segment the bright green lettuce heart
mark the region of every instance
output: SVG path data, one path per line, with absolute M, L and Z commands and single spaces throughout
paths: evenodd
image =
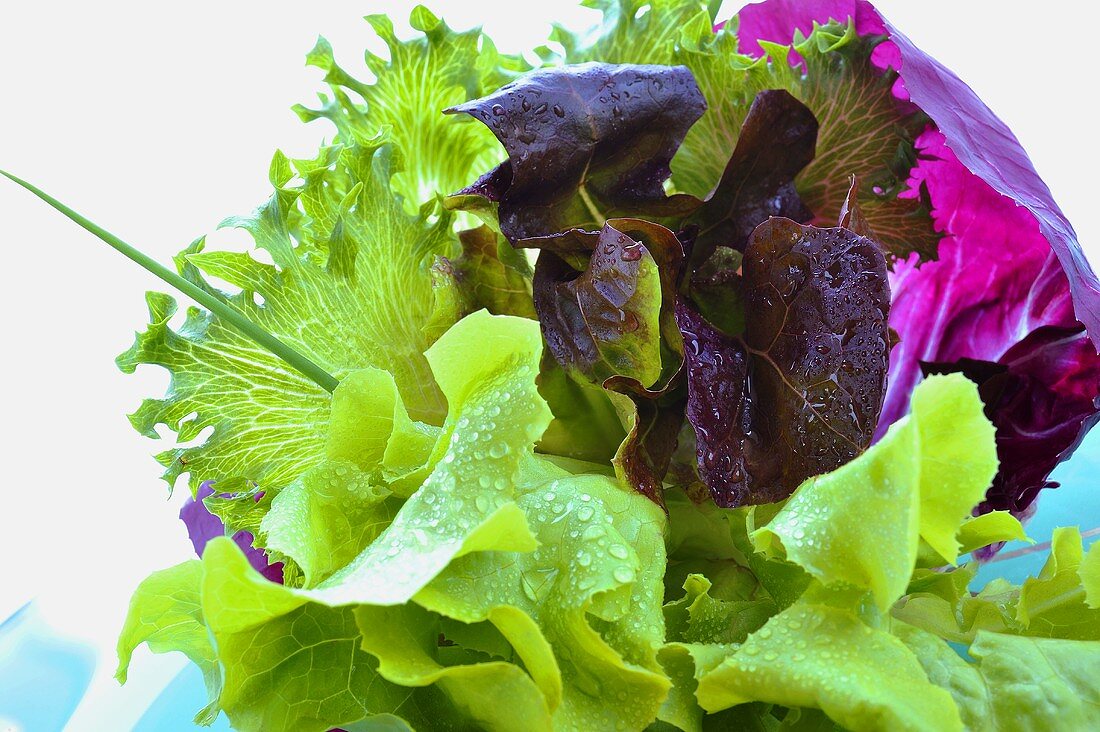
M 828 586 L 850 586 L 870 591 L 883 612 L 905 593 L 916 562 L 919 538 L 923 538 L 949 561 L 954 561 L 959 546 L 955 537 L 971 508 L 981 499 L 997 469 L 993 427 L 984 416 L 976 385 L 961 376 L 929 377 L 914 390 L 910 417 L 893 425 L 884 438 L 856 459 L 834 471 L 805 481 L 768 524 L 752 533 L 752 542 L 768 556 L 784 556 Z
M 862 730 L 961 730 L 958 712 L 949 694 L 930 683 L 916 658 L 901 641 L 884 631 L 868 626 L 849 610 L 800 602 L 775 616 L 728 657 L 709 670 L 697 667 L 697 698 L 703 709 L 711 712 L 758 699 L 787 706 L 820 708 L 843 727 Z
M 405 498 L 419 487 L 431 467 L 429 460 L 438 441 L 441 431 L 439 427 L 412 420 L 409 416 L 392 375 L 380 369 L 368 368 L 351 373 L 342 380 L 333 394 L 326 446 L 326 458 L 335 461 L 350 461 L 363 471 L 374 472 L 381 468 L 388 489 Z
M 454 244 L 446 214 L 434 222 L 406 214 L 390 188 L 392 148 L 373 145 L 329 150 L 329 162 L 299 161 L 295 163 L 307 183 L 292 188 L 290 163 L 278 155 L 271 171 L 276 193 L 251 216 L 229 220 L 226 224 L 245 228 L 278 267 L 262 264 L 247 253 L 204 252 L 201 240 L 176 259 L 181 275 L 209 289 L 204 273 L 241 289 L 240 294 L 225 296 L 259 326 L 310 357 L 337 378 L 370 366 L 392 372 L 407 410 L 416 419 L 439 424 L 447 406 L 422 354 L 432 342 L 424 329 L 432 316 L 435 298 L 429 269 L 435 256 L 450 252 Z M 159 364 L 171 373 L 170 385 L 165 398 L 146 400 L 130 420 L 145 435 L 155 437 L 154 425 L 163 423 L 176 432 L 180 441 L 193 440 L 208 426 L 214 432 L 198 446 L 174 448 L 159 455 L 168 482 L 189 471 L 192 491 L 204 480 L 246 479 L 275 491 L 324 458 L 331 395 L 219 319 L 193 307 L 178 332 L 168 326 L 176 304 L 168 295 L 149 294 L 150 326 L 118 360 L 120 368 L 130 373 L 140 364 Z M 305 214 L 304 199 L 314 213 Z
M 955 701 L 966 729 L 972 732 L 997 732 L 1066 729 L 1078 730 L 1095 729 L 1100 723 L 1100 695 L 1095 681 L 1100 677 L 1100 643 L 1028 638 L 985 632 L 980 632 L 968 652 L 975 662 L 970 664 L 944 641 L 916 628 L 899 625 L 893 630 L 917 656 L 931 682 L 949 691 Z
M 1034 543 L 1026 534 L 1020 521 L 1007 511 L 992 511 L 981 515 L 967 517 L 959 527 L 956 538 L 958 556 L 968 554 L 979 548 L 1002 542 L 1017 540 Z M 955 562 L 942 556 L 930 546 L 926 539 L 919 545 L 917 566 L 923 568 L 941 567 Z
M 1100 609 L 1092 609 L 1087 603 L 1087 588 L 1083 581 L 1088 577 L 1088 566 L 1085 573 L 1080 572 L 1085 559 L 1080 532 L 1076 527 L 1061 527 L 1054 530 L 1051 545 L 1051 551 L 1046 563 L 1037 577 L 1026 579 L 1021 589 L 1017 606 L 1017 619 L 1026 629 L 1023 634 L 1068 639 L 1100 640 Z
M 1015 618 L 1020 589 L 999 578 L 991 581 L 980 592 L 973 594 L 969 589 L 979 566 L 972 562 L 949 571 L 919 568 L 915 571 L 905 596 L 891 608 L 891 616 L 910 625 L 929 631 L 946 640 L 968 644 L 974 640 L 978 631 L 1020 633 L 1022 628 Z
M 198 560 L 191 560 L 154 573 L 139 585 L 131 600 L 128 614 L 117 643 L 118 666 L 115 676 L 120 683 L 125 685 L 132 655 L 137 646 L 145 642 L 154 654 L 175 651 L 183 652 L 202 672 L 211 702 L 196 714 L 195 723 L 205 725 L 211 724 L 218 714 L 217 699 L 222 687 L 222 670 L 204 622 L 201 600 L 202 563 Z
M 394 191 L 403 197 L 411 212 L 422 204 L 462 188 L 484 171 L 500 162 L 500 151 L 489 129 L 472 121 L 458 121 L 442 116 L 442 110 L 489 93 L 529 68 L 521 58 L 500 54 L 480 29 L 457 32 L 421 5 L 413 10 L 409 21 L 419 34 L 407 41 L 398 40 L 391 20 L 386 15 L 370 15 L 365 18 L 389 49 L 389 60 L 368 51 L 364 59 L 377 80 L 370 84 L 355 79 L 336 63 L 330 44 L 321 37 L 307 58 L 309 64 L 323 70 L 334 99 L 321 96 L 322 108 L 315 110 L 300 106 L 294 108 L 304 121 L 325 117 L 338 129 L 337 142 L 352 143 L 371 139 L 386 128 L 406 157 L 407 167 L 395 175 Z
M 654 717 L 670 686 L 655 658 L 665 634 L 660 609 L 664 568 L 663 511 L 653 503 L 602 475 L 572 475 L 540 458 L 528 458 L 517 487 L 517 502 L 526 515 L 540 546 L 531 553 L 486 552 L 466 555 L 452 562 L 440 576 L 416 595 L 415 602 L 443 615 L 469 623 L 491 620 L 506 636 L 544 692 L 554 712 L 554 729 L 631 729 L 645 727 Z
M 278 494 L 260 525 L 260 532 L 265 541 L 265 550 L 276 558 L 290 558 L 301 571 L 305 587 L 312 587 L 355 558 L 391 523 L 398 509 L 394 502 L 385 500 L 391 493 L 352 463 L 341 461 L 327 461 L 310 469 Z
M 378 674 L 386 680 L 407 687 L 425 687 L 433 684 L 444 691 L 458 709 L 485 729 L 505 731 L 519 729 L 550 732 L 551 716 L 545 697 L 529 675 L 520 666 L 504 661 L 486 661 L 471 653 L 463 663 L 443 665 L 439 658 L 448 648 L 439 646 L 442 627 L 439 616 L 412 604 L 395 607 L 359 606 L 354 613 L 362 636 L 362 648 L 379 659 Z
M 962 523 L 957 536 L 960 555 L 968 553 L 982 547 L 1001 542 L 1006 542 L 1016 540 L 1031 541 L 1027 536 L 1020 521 L 1008 511 L 990 511 L 990 512 L 969 518 Z

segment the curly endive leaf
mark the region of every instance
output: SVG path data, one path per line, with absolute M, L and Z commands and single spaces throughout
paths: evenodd
M 279 154 L 271 172 L 276 194 L 250 216 L 226 220 L 225 224 L 245 228 L 278 266 L 264 265 L 246 253 L 204 252 L 201 239 L 175 260 L 181 275 L 230 301 L 262 328 L 309 356 L 337 378 L 370 365 L 391 372 L 412 418 L 439 424 L 446 405 L 422 354 L 432 342 L 425 329 L 436 307 L 429 267 L 436 256 L 453 251 L 449 217 L 444 214 L 434 223 L 406 214 L 390 187 L 392 148 L 374 145 L 324 150 L 317 161 L 294 161 L 294 166 L 306 181 L 301 187 L 288 187 L 289 163 Z M 206 479 L 245 478 L 267 489 L 282 487 L 323 458 L 331 395 L 209 313 L 191 307 L 184 325 L 175 331 L 168 325 L 177 305 L 168 295 L 148 294 L 150 326 L 118 360 L 119 368 L 130 373 L 140 364 L 156 364 L 169 370 L 172 379 L 165 398 L 146 400 L 130 419 L 137 430 L 153 438 L 156 424 L 166 424 L 182 442 L 194 439 L 208 426 L 214 430 L 199 446 L 175 448 L 157 455 L 169 484 L 188 471 L 192 493 Z M 203 277 L 214 276 L 242 290 L 233 296 L 216 291 Z
M 567 62 L 600 61 L 606 63 L 641 63 L 664 64 L 679 63 L 673 60 L 675 46 L 685 26 L 703 23 L 710 30 L 720 2 L 700 0 L 585 0 L 583 5 L 601 11 L 602 19 L 594 36 L 591 32 L 577 34 L 556 23 L 549 39 L 562 45 Z
M 370 140 L 384 127 L 407 156 L 408 168 L 395 174 L 393 186 L 413 212 L 420 204 L 465 185 L 468 180 L 502 159 L 491 133 L 479 124 L 458 124 L 440 115 L 443 109 L 486 94 L 529 68 L 521 58 L 500 54 L 480 29 L 457 32 L 421 5 L 413 10 L 409 22 L 420 34 L 407 41 L 398 40 L 391 20 L 384 14 L 368 15 L 365 19 L 388 47 L 388 61 L 368 51 L 365 56 L 366 64 L 377 80 L 370 84 L 354 78 L 336 63 L 330 43 L 320 37 L 306 62 L 324 71 L 333 99 L 322 96 L 319 110 L 298 105 L 295 110 L 304 121 L 327 117 L 339 130 L 337 141 L 348 144 Z

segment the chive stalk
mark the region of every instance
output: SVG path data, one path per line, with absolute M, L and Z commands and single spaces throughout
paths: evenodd
M 339 381 L 313 361 L 259 326 L 232 304 L 209 293 L 120 239 L 27 181 L 0 169 L 1 174 L 27 190 L 92 234 L 168 284 L 187 295 L 221 319 L 230 324 L 259 345 L 285 361 L 289 365 L 328 391 L 333 392 Z

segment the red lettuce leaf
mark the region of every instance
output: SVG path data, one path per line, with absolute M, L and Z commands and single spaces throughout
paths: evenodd
M 677 318 L 684 336 L 688 395 L 687 416 L 695 431 L 699 474 L 720 506 L 770 502 L 787 496 L 805 478 L 829 471 L 851 460 L 871 443 L 886 387 L 889 296 L 885 259 L 877 243 L 841 228 L 822 229 L 775 217 L 755 229 L 743 261 L 745 324 L 744 340 L 723 334 L 686 306 L 677 307 Z
M 618 230 L 609 221 L 599 233 L 574 230 L 542 241 L 545 246 L 537 262 L 533 284 L 535 306 L 548 349 L 568 373 L 598 384 L 615 375 L 623 375 L 649 386 L 659 378 L 662 370 L 660 320 L 662 289 L 657 264 L 645 245 Z M 587 249 L 590 256 L 583 272 L 579 272 L 556 252 L 572 253 Z
M 441 259 L 440 263 L 452 278 L 470 311 L 484 308 L 496 315 L 513 315 L 522 317 L 535 318 L 530 282 L 532 268 L 522 253 L 517 251 L 502 237 L 486 225 L 459 232 L 458 237 L 462 247 L 462 255 L 452 260 Z
M 636 380 L 620 376 L 614 376 L 605 381 L 603 387 L 609 391 L 629 428 L 612 461 L 618 474 L 630 487 L 663 507 L 663 481 L 669 466 L 685 416 L 681 372 L 679 368 L 660 389 L 647 389 Z
M 501 230 L 511 241 L 561 232 L 574 227 L 598 229 L 608 217 L 642 215 L 650 217 L 684 214 L 699 204 L 693 196 L 667 196 L 662 185 L 670 175 L 669 163 L 692 124 L 701 116 L 707 106 L 689 69 L 682 67 L 590 63 L 535 71 L 485 97 L 450 108 L 447 113 L 465 113 L 488 125 L 509 154 L 508 160 L 453 197 L 451 205 L 472 206 L 465 197 L 474 196 L 497 202 Z
M 748 377 L 748 357 L 741 340 L 724 334 L 686 304 L 679 302 L 676 308 L 676 317 L 684 339 L 688 391 L 686 416 L 695 433 L 696 458 L 699 478 L 707 485 L 716 504 L 727 507 L 768 502 L 774 493 L 766 490 L 759 494 L 746 466 L 746 444 L 751 428 Z
M 757 94 L 743 123 L 734 151 L 716 188 L 689 221 L 698 226 L 692 261 L 703 262 L 719 245 L 743 251 L 754 228 L 772 216 L 780 216 L 803 222 L 810 220 L 814 215 L 803 203 L 795 189 L 793 178 L 814 159 L 818 122 L 810 110 L 785 90 L 764 90 Z

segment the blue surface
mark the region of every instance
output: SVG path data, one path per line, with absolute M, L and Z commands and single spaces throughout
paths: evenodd
M 85 646 L 56 637 L 35 611 L 33 604 L 27 604 L 0 625 L 0 729 L 10 725 L 31 732 L 56 732 L 62 730 L 86 692 L 95 668 L 94 652 Z
M 224 714 L 220 716 L 210 727 L 201 727 L 191 722 L 195 713 L 207 704 L 207 692 L 202 675 L 197 666 L 190 665 L 170 683 L 133 728 L 133 732 L 190 732 L 194 730 L 209 730 L 217 732 L 227 731 L 231 729 Z

